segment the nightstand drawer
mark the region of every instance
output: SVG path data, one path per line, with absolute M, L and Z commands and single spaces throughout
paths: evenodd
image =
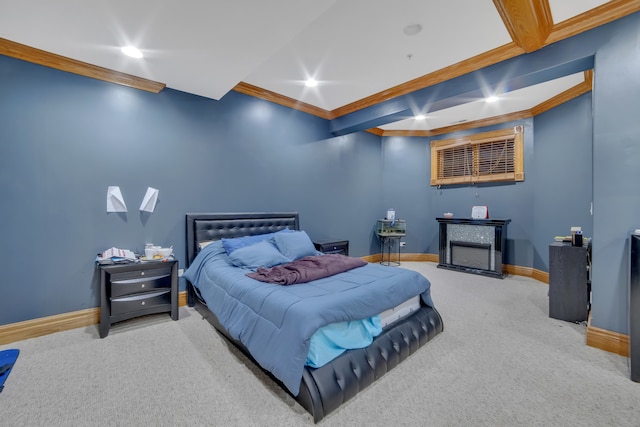
M 348 256 L 349 254 L 349 241 L 341 240 L 326 239 L 324 240 L 316 240 L 313 242 L 316 249 L 321 252 L 327 254 L 340 254 Z
M 157 292 L 141 294 L 120 298 L 112 298 L 111 303 L 111 316 L 115 316 L 126 313 L 149 309 L 157 306 L 170 305 L 171 303 L 171 289 Z
M 342 253 L 342 254 L 346 253 L 346 246 L 344 245 L 328 245 L 330 246 L 326 246 L 322 247 L 322 252 L 327 254 L 332 253 Z
M 109 274 L 109 281 L 113 283 L 114 282 L 130 280 L 135 279 L 140 279 L 170 275 L 171 273 L 171 266 L 164 266 L 160 267 L 156 266 L 152 266 L 156 268 L 151 268 L 134 270 L 119 272 L 113 272 Z M 139 264 L 140 267 L 147 266 L 144 264 Z
M 158 289 L 169 289 L 171 286 L 171 276 L 169 271 L 168 274 L 161 276 L 145 276 L 132 279 L 118 280 L 114 280 L 112 275 L 111 288 L 111 297 L 114 298 L 126 295 L 134 294 L 151 291 Z

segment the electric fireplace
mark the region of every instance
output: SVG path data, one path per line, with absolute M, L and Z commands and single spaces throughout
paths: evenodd
M 456 218 L 435 218 L 439 223 L 439 268 L 445 268 L 470 273 L 479 274 L 492 277 L 503 278 L 505 274 L 503 267 L 506 244 L 507 225 L 511 219 L 478 219 Z

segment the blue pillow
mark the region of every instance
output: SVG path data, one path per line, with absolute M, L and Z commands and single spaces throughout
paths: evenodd
M 222 238 L 223 245 L 228 255 L 231 255 L 232 252 L 238 249 L 269 239 L 278 233 L 288 232 L 292 231 L 286 228 L 277 232 L 233 238 Z
M 288 233 L 277 234 L 273 236 L 272 240 L 277 248 L 283 255 L 291 260 L 296 260 L 308 256 L 317 255 L 317 252 L 311 240 L 305 231 L 293 231 Z
M 235 250 L 229 255 L 229 260 L 234 266 L 249 269 L 254 271 L 261 267 L 271 267 L 292 261 L 278 251 L 269 241 L 263 240 L 261 242 Z

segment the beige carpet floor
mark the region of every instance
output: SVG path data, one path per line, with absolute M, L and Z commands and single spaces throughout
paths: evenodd
M 585 346 L 585 326 L 548 318 L 547 285 L 528 278 L 512 276 L 502 280 L 439 269 L 432 263 L 403 263 L 402 267 L 418 270 L 432 281 L 432 295 L 444 322 L 444 332 L 392 371 L 319 423 L 323 426 L 640 426 L 640 384 L 630 381 L 627 358 Z M 166 313 L 115 324 L 107 338 L 99 339 L 96 325 L 5 345 L 0 348 L 20 348 L 21 355 L 0 396 L 0 426 L 312 426 L 313 420 L 299 405 L 222 338 L 193 309 L 181 307 L 179 321 L 173 322 Z

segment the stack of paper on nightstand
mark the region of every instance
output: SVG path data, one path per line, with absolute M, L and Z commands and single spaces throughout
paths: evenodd
M 100 264 L 105 264 L 124 263 L 133 262 L 137 261 L 137 257 L 132 251 L 124 249 L 120 249 L 113 247 L 107 250 L 106 250 L 100 254 L 96 257 L 96 262 Z

